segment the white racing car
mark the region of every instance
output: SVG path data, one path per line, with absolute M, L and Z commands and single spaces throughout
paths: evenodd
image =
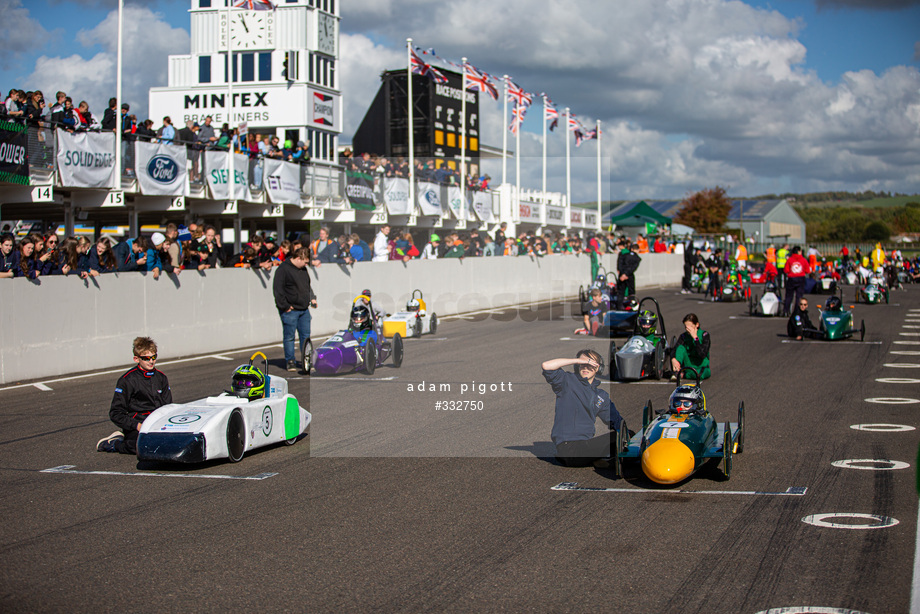
M 309 428 L 313 416 L 288 392 L 287 381 L 280 377 L 266 375 L 268 359 L 258 351 L 250 360 L 249 364 L 240 366 L 234 371 L 231 392 L 183 404 L 173 403 L 157 409 L 143 421 L 137 444 L 139 460 L 197 463 L 226 457 L 232 462 L 239 462 L 246 451 L 283 442 L 292 446 Z M 262 357 L 263 366 L 262 371 L 251 364 L 256 355 Z
M 383 335 L 389 338 L 398 333 L 402 338 L 413 337 L 418 337 L 426 333 L 436 334 L 438 322 L 436 313 L 428 314 L 421 290 L 415 289 L 406 305 L 406 310 L 387 315 L 383 320 Z

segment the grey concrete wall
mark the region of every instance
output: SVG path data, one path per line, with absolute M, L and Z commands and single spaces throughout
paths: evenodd
M 162 276 L 157 280 L 140 273 L 108 274 L 84 281 L 74 276 L 42 278 L 35 283 L 24 279 L 0 280 L 0 384 L 130 364 L 131 340 L 140 334 L 154 337 L 166 358 L 281 342 L 281 324 L 272 297 L 270 274 L 242 269 L 222 269 L 201 273 L 186 270 L 178 276 Z M 443 316 L 576 295 L 580 285 L 589 283 L 589 260 L 586 256 L 555 255 L 542 258 L 529 257 L 373 263 L 361 263 L 351 268 L 326 264 L 311 272 L 320 307 L 313 311 L 313 334 L 320 335 L 332 332 L 345 324 L 352 299 L 365 288 L 372 289 L 375 298 L 388 312 L 402 307 L 415 287 L 422 290 L 429 309 Z M 682 255 L 646 254 L 636 276 L 639 288 L 679 284 L 682 273 Z M 615 271 L 615 257 L 604 256 L 605 269 Z

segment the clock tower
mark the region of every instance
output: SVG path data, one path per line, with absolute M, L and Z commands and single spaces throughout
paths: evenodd
M 158 124 L 161 117 L 170 116 L 178 130 L 188 121 L 201 123 L 209 114 L 217 128 L 226 122 L 233 128 L 245 123 L 249 132 L 276 135 L 282 140 L 310 142 L 312 160 L 335 163 L 338 137 L 342 127 L 342 100 L 338 82 L 339 30 L 338 0 L 273 0 L 274 10 L 249 10 L 245 5 L 268 6 L 265 1 L 244 2 L 244 8 L 227 7 L 227 0 L 191 0 L 191 47 L 189 55 L 169 56 L 168 86 L 151 88 L 149 94 L 150 117 Z

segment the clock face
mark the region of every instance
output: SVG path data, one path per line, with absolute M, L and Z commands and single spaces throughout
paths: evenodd
M 233 48 L 242 50 L 270 48 L 274 46 L 273 12 L 267 11 L 232 11 L 230 30 L 230 41 Z
M 336 48 L 336 19 L 330 15 L 321 12 L 318 16 L 318 30 L 317 47 L 320 52 L 335 56 Z

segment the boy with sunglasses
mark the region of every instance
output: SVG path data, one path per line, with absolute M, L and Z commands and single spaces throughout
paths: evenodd
M 133 343 L 133 349 L 135 366 L 120 377 L 117 383 L 109 414 L 111 419 L 120 429 L 97 443 L 97 451 L 127 454 L 136 454 L 138 434 L 144 419 L 160 407 L 172 403 L 171 390 L 166 376 L 155 368 L 157 353 L 157 345 L 150 337 L 136 337 Z
M 619 430 L 623 420 L 606 391 L 598 387 L 600 382 L 598 376 L 603 367 L 603 359 L 595 350 L 583 349 L 573 358 L 558 358 L 542 362 L 543 376 L 552 388 L 556 396 L 554 423 L 551 436 L 556 448 L 556 459 L 565 466 L 577 467 L 594 464 L 600 467 L 605 466 L 605 460 L 611 456 L 611 444 L 613 433 Z M 610 431 L 595 437 L 595 424 L 597 417 L 610 426 Z M 566 372 L 563 368 L 574 364 L 574 372 Z

